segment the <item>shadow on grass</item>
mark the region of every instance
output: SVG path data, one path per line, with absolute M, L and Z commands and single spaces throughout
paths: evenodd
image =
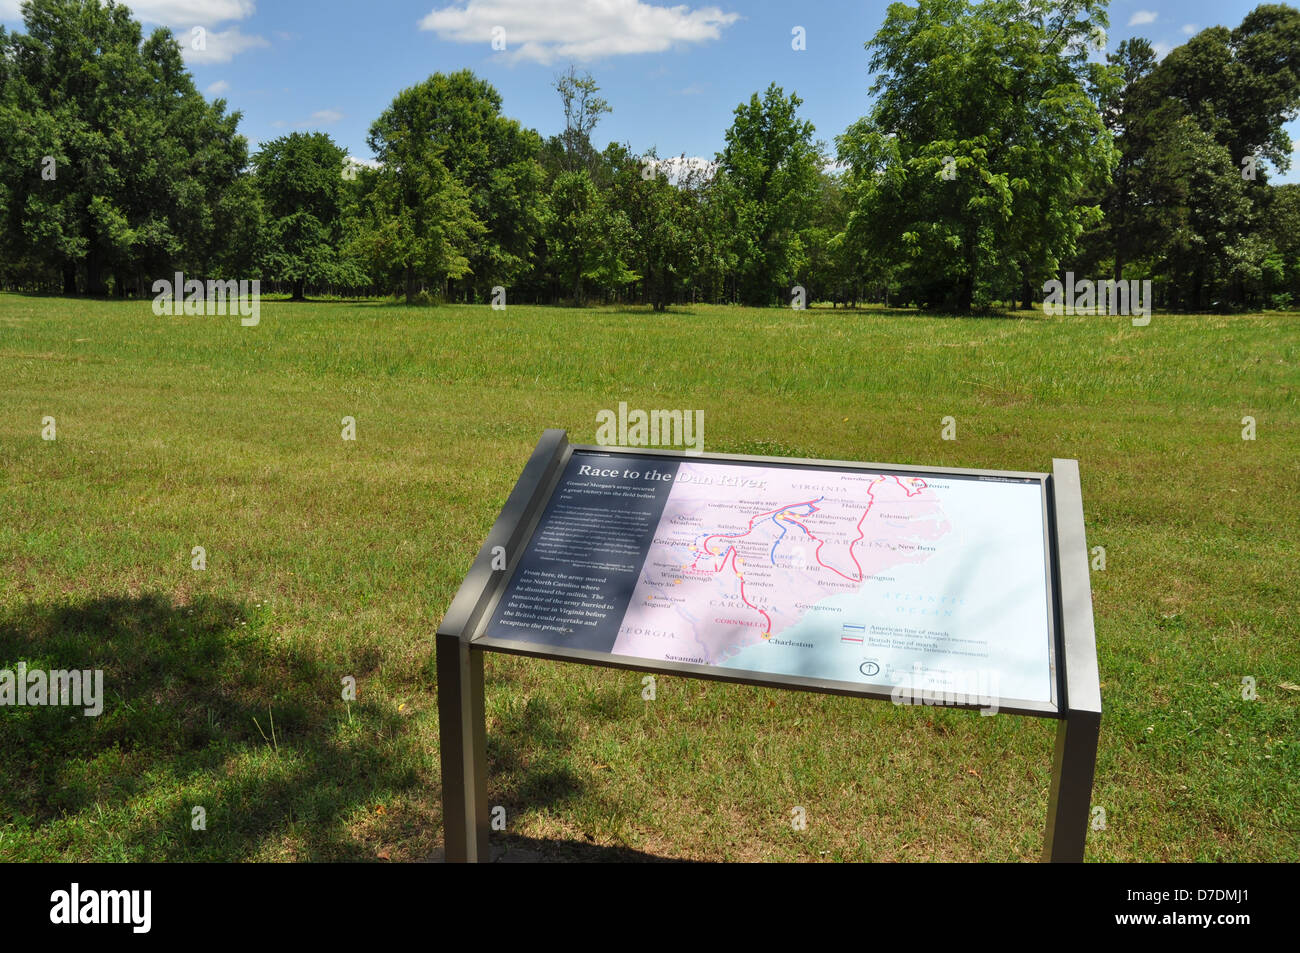
M 521 810 L 563 805 L 573 802 L 584 793 L 584 785 L 568 756 L 575 738 L 563 728 L 560 713 L 545 699 L 534 697 L 521 706 L 510 711 L 487 736 L 489 786 L 501 791 L 509 817 Z
M 494 836 L 490 842 L 491 862 L 498 863 L 689 863 L 693 861 L 659 856 L 627 847 L 598 845 L 576 841 L 531 838 L 516 835 Z M 431 863 L 444 862 L 444 857 L 441 847 L 429 859 Z
M 0 827 L 15 835 L 7 843 L 28 844 L 32 859 L 239 860 L 256 854 L 317 859 L 360 859 L 374 855 L 350 830 L 358 811 L 397 791 L 417 788 L 418 755 L 402 737 L 402 717 L 382 704 L 353 705 L 349 714 L 341 700 L 340 671 L 375 658 L 329 662 L 276 644 L 248 606 L 205 597 L 183 607 L 160 595 L 112 596 L 56 605 L 29 604 L 0 614 L 0 668 L 14 670 L 20 660 L 31 670 L 103 670 L 103 712 L 94 718 L 73 707 L 0 708 Z M 192 808 L 199 804 L 207 812 L 207 830 L 191 830 Z
M 504 807 L 507 818 L 517 819 L 531 813 L 553 814 L 575 820 L 584 830 L 590 824 L 617 841 L 622 824 L 635 816 L 638 808 L 591 781 L 595 769 L 589 760 L 573 756 L 574 750 L 582 746 L 581 726 L 598 732 L 601 726 L 627 717 L 624 690 L 610 686 L 560 701 L 538 695 L 531 676 L 517 666 L 494 666 L 489 673 L 487 691 L 494 696 L 509 695 L 524 701 L 507 706 L 490 720 L 487 736 L 488 786 L 491 805 Z M 509 848 L 508 861 L 655 861 L 664 859 L 622 844 L 600 846 L 590 841 L 530 838 L 520 834 L 492 832 L 491 837 L 493 852 Z
M 158 593 L 27 605 L 0 610 L 0 670 L 103 670 L 102 714 L 87 717 L 82 706 L 0 706 L 0 859 L 231 861 L 249 859 L 373 860 L 383 848 L 408 857 L 428 856 L 428 842 L 441 840 L 438 756 L 392 699 L 377 698 L 364 679 L 379 672 L 383 654 L 371 645 L 359 645 L 332 659 L 278 641 L 273 627 L 246 603 L 203 597 L 183 606 Z M 490 734 L 489 771 L 510 812 L 572 803 L 586 794 L 581 771 L 570 758 L 571 741 L 561 713 L 543 699 L 530 699 Z M 358 678 L 360 703 L 344 704 L 341 697 L 341 676 Z M 428 691 L 426 711 L 434 709 L 435 688 L 421 676 L 415 691 Z M 207 830 L 192 830 L 195 805 L 206 810 Z M 377 810 L 397 798 L 415 810 Z

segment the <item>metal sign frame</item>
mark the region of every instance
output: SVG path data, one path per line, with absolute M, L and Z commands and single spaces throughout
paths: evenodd
M 486 636 L 483 632 L 522 555 L 571 456 L 576 452 L 666 457 L 678 460 L 765 464 L 787 467 L 1038 480 L 1042 485 L 1051 646 L 1055 703 L 999 698 L 999 711 L 1058 720 L 1043 860 L 1082 861 L 1086 837 L 1100 725 L 1101 703 L 1078 461 L 1054 458 L 1051 474 L 865 463 L 572 445 L 563 430 L 545 431 L 437 630 L 436 657 L 446 860 L 451 861 L 488 861 L 488 815 L 483 654 L 488 651 L 782 688 L 883 699 L 890 697 L 888 688 L 825 679 L 721 669 L 714 666 L 606 654 Z M 510 556 L 505 570 L 491 568 L 497 547 Z

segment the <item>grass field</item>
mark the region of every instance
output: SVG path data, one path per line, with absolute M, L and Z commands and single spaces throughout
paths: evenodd
M 878 311 L 549 309 L 264 302 L 257 328 L 228 317 L 155 318 L 148 302 L 94 302 L 0 294 L 0 667 L 104 668 L 107 704 L 98 719 L 55 708 L 0 708 L 0 860 L 428 859 L 442 841 L 433 631 L 543 428 L 559 426 L 592 443 L 600 408 L 703 408 L 706 450 L 1045 471 L 1054 456 L 1080 459 L 1090 546 L 1105 546 L 1108 565 L 1092 577 L 1105 711 L 1094 803 L 1106 809 L 1106 828 L 1089 834 L 1090 860 L 1300 860 L 1300 402 L 1300 315 L 1155 316 L 1147 328 L 1109 317 L 950 318 Z M 656 702 L 642 701 L 640 674 L 491 655 L 487 661 L 491 803 L 505 806 L 509 828 L 495 842 L 578 859 L 659 857 L 719 860 L 1034 860 L 1041 850 L 1054 723 L 661 677 Z M 358 701 L 341 700 L 341 678 L 357 678 Z M 808 830 L 792 829 L 791 806 L 807 808 Z M 957 440 L 940 440 L 942 417 L 956 418 Z M 342 417 L 356 418 L 356 441 L 341 440 Z M 1241 439 L 1245 415 L 1257 420 L 1257 440 Z M 191 569 L 193 547 L 205 547 L 206 571 Z M 193 807 L 205 807 L 207 830 L 192 830 Z M 1258 698 L 1242 699 L 1242 677 L 1255 678 Z M 42 440 L 43 417 L 55 417 L 56 440 Z

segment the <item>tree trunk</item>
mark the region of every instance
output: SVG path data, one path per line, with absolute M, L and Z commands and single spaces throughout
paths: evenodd
M 294 280 L 291 301 L 305 301 L 305 280 L 300 278 Z
M 66 296 L 75 296 L 77 293 L 77 286 L 76 279 L 77 267 L 75 262 L 71 261 L 65 261 L 63 265 L 63 294 Z
M 968 273 L 962 277 L 958 291 L 957 308 L 959 312 L 965 314 L 971 312 L 973 304 L 973 276 Z
M 408 305 L 413 305 L 416 292 L 416 280 L 414 268 L 407 266 L 405 276 L 405 303 Z
M 102 269 L 98 255 L 92 251 L 86 258 L 86 293 L 91 296 L 103 296 L 106 291 L 103 280 Z

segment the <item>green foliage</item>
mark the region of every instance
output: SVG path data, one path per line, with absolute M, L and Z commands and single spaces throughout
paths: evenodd
M 357 266 L 340 254 L 343 212 L 346 153 L 325 133 L 293 133 L 266 143 L 253 158 L 256 187 L 266 214 L 266 247 L 262 257 L 267 276 L 292 283 L 294 300 L 303 300 L 308 283 L 364 284 Z
M 575 171 L 582 168 L 594 173 L 597 157 L 592 141 L 592 134 L 602 115 L 613 111 L 607 101 L 597 95 L 600 88 L 590 73 L 579 74 L 574 66 L 570 65 L 567 71 L 557 78 L 554 85 L 562 100 L 565 119 L 565 128 L 559 139 L 562 150 L 562 163 L 565 171 Z
M 586 170 L 562 173 L 555 178 L 550 195 L 548 256 L 557 275 L 576 304 L 583 304 L 586 299 L 586 282 L 590 281 L 605 289 L 613 289 L 639 278 L 628 267 L 623 257 L 630 238 L 627 216 L 597 190 Z
M 466 69 L 448 75 L 434 74 L 417 87 L 422 111 L 419 132 L 456 182 L 466 190 L 472 213 L 483 229 L 471 229 L 471 243 L 464 249 L 468 267 L 463 276 L 482 292 L 496 284 L 511 284 L 530 268 L 542 228 L 544 181 L 538 160 L 541 137 L 500 114 L 501 97 L 495 88 Z
M 371 127 L 368 143 L 380 163 L 368 198 L 369 226 L 358 238 L 358 247 L 364 250 L 379 275 L 403 281 L 407 303 L 411 303 L 425 280 L 443 288 L 447 279 L 460 278 L 470 272 L 469 257 L 485 228 L 474 212 L 468 189 L 452 174 L 446 158 L 452 144 L 436 129 L 442 115 L 442 97 L 438 76 L 401 92 Z
M 813 124 L 796 118 L 801 99 L 793 93 L 786 97 L 783 90 L 773 82 L 760 100 L 758 93 L 736 108 L 724 149 L 719 155 L 719 188 L 728 213 L 728 225 L 737 266 L 735 278 L 738 299 L 747 304 L 771 304 L 787 296 L 806 258 L 803 231 L 811 221 L 822 157 L 820 145 L 813 142 Z
M 1287 278 L 1285 229 L 1275 229 L 1269 215 L 1278 191 L 1267 185 L 1267 166 L 1288 169 L 1291 144 L 1282 124 L 1300 109 L 1300 11 L 1279 4 L 1256 7 L 1234 31 L 1219 27 L 1203 30 L 1157 64 L 1148 42 L 1138 39 L 1122 45 L 1109 61 L 1121 88 L 1107 103 L 1122 153 L 1114 183 L 1104 194 L 1105 222 L 1090 238 L 1085 261 L 1109 256 L 1117 279 L 1128 263 L 1155 274 L 1165 306 L 1193 309 L 1264 303 Z
M 220 271 L 226 251 L 217 213 L 247 162 L 246 142 L 236 134 L 239 113 L 226 114 L 222 100 L 209 105 L 194 87 L 171 32 L 161 28 L 142 41 L 140 28 L 125 6 L 82 0 L 35 0 L 24 6 L 25 33 L 0 37 L 0 62 L 4 63 L 5 92 L 0 97 L 0 166 L 5 182 L 4 245 L 17 256 L 41 260 L 62 275 L 64 293 L 103 293 L 111 275 L 119 292 L 143 285 L 150 276 L 180 268 L 201 273 Z
M 1103 6 L 1092 1 L 1063 5 L 1015 0 L 923 0 L 915 7 L 893 4 L 882 27 L 870 44 L 877 99 L 869 115 L 852 126 L 838 141 L 840 161 L 849 166 L 850 210 L 843 237 L 878 276 L 905 281 L 918 303 L 962 310 L 985 306 L 1008 288 L 1023 288 L 1054 272 L 1099 210 L 1081 199 L 1088 184 L 1107 180 L 1116 154 L 1089 90 L 1107 84 L 1105 71 L 1087 60 L 1088 42 L 1106 22 Z
M 891 6 L 868 48 L 876 77 L 866 114 L 836 138 L 837 167 L 830 168 L 796 95 L 774 84 L 738 105 L 712 168 L 663 163 L 624 144 L 595 147 L 595 129 L 611 108 L 591 74 L 570 67 L 555 79 L 565 126 L 548 140 L 501 114 L 501 94 L 469 70 L 435 74 L 399 94 L 369 129 L 374 167 L 344 169 L 345 151 L 321 133 L 295 133 L 266 144 L 250 164 L 236 114 L 200 96 L 167 29 L 144 36 L 127 7 L 98 0 L 37 0 L 24 6 L 24 33 L 0 32 L 0 285 L 77 293 L 144 293 L 151 279 L 181 270 L 200 278 L 260 277 L 289 285 L 296 299 L 310 293 L 404 294 L 408 301 L 485 301 L 500 284 L 513 302 L 640 302 L 661 312 L 675 303 L 723 302 L 786 306 L 797 284 L 811 301 L 915 303 L 960 312 L 1037 299 L 1041 282 L 1069 269 L 1096 278 L 1152 278 L 1157 306 L 1189 309 L 1259 307 L 1300 295 L 1295 189 L 1271 184 L 1272 171 L 1288 168 L 1291 144 L 1283 125 L 1300 110 L 1300 11 L 1277 3 L 1257 7 L 1235 28 L 1206 29 L 1159 61 L 1146 39 L 1127 39 L 1101 63 L 1096 56 L 1107 21 L 1102 0 L 928 0 Z
M 658 312 L 680 297 L 688 278 L 697 268 L 696 250 L 701 244 L 694 212 L 694 197 L 690 191 L 678 187 L 670 181 L 668 167 L 661 164 L 653 153 L 639 160 L 625 148 L 611 147 L 606 154 L 611 160 L 613 179 L 610 195 L 627 224 L 628 232 L 625 254 L 631 269 L 639 277 L 643 297 Z

